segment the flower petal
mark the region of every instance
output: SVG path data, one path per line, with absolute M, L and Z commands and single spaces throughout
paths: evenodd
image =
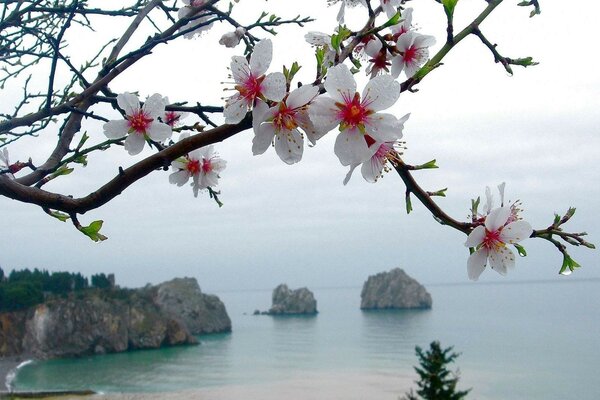
M 144 104 L 143 109 L 146 113 L 150 115 L 153 119 L 157 119 L 159 117 L 163 117 L 165 110 L 166 103 L 164 98 L 160 94 L 156 93 L 151 96 L 147 98 Z
M 395 78 L 398 78 L 404 68 L 404 64 L 402 56 L 397 56 L 392 59 L 391 75 Z
M 146 131 L 147 136 L 151 139 L 157 142 L 163 142 L 167 139 L 171 137 L 172 134 L 172 130 L 170 126 L 166 124 L 155 121 L 150 125 Z
M 227 99 L 224 109 L 225 124 L 236 124 L 240 122 L 245 116 L 248 110 L 248 106 L 246 100 L 237 94 Z
M 329 69 L 324 84 L 326 92 L 337 101 L 344 102 L 345 99 L 351 99 L 356 92 L 356 83 L 354 77 L 345 64 L 340 64 Z
M 267 117 L 272 113 L 268 112 L 275 108 L 269 109 L 267 103 L 259 99 L 257 99 L 256 103 L 252 111 L 253 123 L 253 129 L 256 134 L 259 128 L 260 124 L 266 121 Z
M 394 142 L 402 138 L 403 124 L 406 119 L 399 120 L 394 115 L 385 113 L 376 113 L 369 116 L 367 121 L 367 131 L 375 140 L 382 142 Z
M 349 181 L 354 171 L 359 164 L 354 164 L 350 166 L 350 169 L 347 174 L 343 182 L 344 185 L 346 185 Z
M 471 231 L 464 245 L 467 247 L 476 247 L 483 242 L 483 241 L 485 237 L 485 228 L 483 225 L 479 225 Z
M 268 68 L 272 60 L 272 56 L 273 48 L 272 43 L 270 39 L 263 39 L 256 44 L 252 53 L 249 64 L 251 73 L 256 77 L 264 75 Z
M 320 131 L 321 136 L 330 131 L 335 127 L 338 126 L 341 120 L 338 115 L 339 110 L 335 103 L 336 103 L 335 99 L 325 95 L 322 95 L 317 97 L 309 107 L 309 117 L 318 133 Z
M 108 139 L 117 139 L 125 137 L 128 133 L 129 127 L 129 120 L 114 120 L 106 122 L 103 126 L 104 133 Z
M 183 186 L 189 179 L 190 175 L 188 171 L 184 170 L 179 170 L 169 175 L 169 181 L 171 184 L 175 184 L 178 186 Z
M 140 104 L 137 96 L 128 92 L 117 95 L 117 103 L 121 109 L 123 109 L 128 116 L 132 115 L 140 109 Z
M 366 181 L 371 183 L 375 183 L 380 176 L 382 172 L 384 165 L 384 159 L 380 158 L 375 155 L 363 163 L 361 169 L 361 173 L 363 177 Z M 378 145 L 375 146 L 379 147 Z
M 278 102 L 282 101 L 286 94 L 286 80 L 284 74 L 278 72 L 268 74 L 262 84 L 262 93 L 267 99 Z
M 487 217 L 486 216 L 485 225 L 486 229 L 491 232 L 496 231 L 503 226 L 507 221 L 511 213 L 510 208 L 506 207 L 500 207 L 491 211 Z
M 302 157 L 304 145 L 303 137 L 297 129 L 294 129 L 290 131 L 285 130 L 278 133 L 275 137 L 274 144 L 276 152 L 282 161 L 290 165 L 299 162 Z
M 241 83 L 247 81 L 250 74 L 250 71 L 248 63 L 245 57 L 239 56 L 233 56 L 230 63 L 230 67 L 235 83 Z
M 470 280 L 477 281 L 479 277 L 484 270 L 487 263 L 488 253 L 487 249 L 481 248 L 469 256 L 467 264 L 468 276 Z
M 262 154 L 268 149 L 272 142 L 275 135 L 274 125 L 270 123 L 262 123 L 255 132 L 255 135 L 252 141 L 252 149 L 253 155 L 257 155 Z
M 366 105 L 371 109 L 375 111 L 378 111 L 386 109 L 392 106 L 399 98 L 401 89 L 400 85 L 391 75 L 380 75 L 370 80 L 365 87 L 362 94 L 362 103 Z
M 373 155 L 376 150 L 369 148 L 363 134 L 357 128 L 349 128 L 340 133 L 337 137 L 334 147 L 334 152 L 338 157 L 342 165 L 346 166 L 354 164 L 360 164 L 369 159 Z
M 292 91 L 289 95 L 286 101 L 288 108 L 293 109 L 299 108 L 307 104 L 311 101 L 317 96 L 319 91 L 317 87 L 310 85 L 304 85 Z
M 124 146 L 125 150 L 127 150 L 130 155 L 136 155 L 140 153 L 143 149 L 146 141 L 143 135 L 137 133 L 133 133 L 128 135 L 128 136 L 124 142 Z
M 490 267 L 502 275 L 506 275 L 508 270 L 514 268 L 515 264 L 515 257 L 513 252 L 506 246 L 502 246 L 494 250 L 489 251 Z
M 502 230 L 500 234 L 500 238 L 504 243 L 511 244 L 517 243 L 529 237 L 533 230 L 530 224 L 525 221 L 520 220 L 511 223 L 505 226 Z

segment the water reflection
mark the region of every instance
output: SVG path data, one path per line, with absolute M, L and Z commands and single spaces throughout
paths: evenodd
M 361 327 L 361 337 L 360 344 L 366 360 L 371 364 L 384 366 L 395 365 L 404 365 L 413 361 L 414 355 L 413 349 L 415 344 L 421 342 L 423 333 L 428 331 L 432 315 L 431 310 L 420 310 L 375 310 L 362 312 Z

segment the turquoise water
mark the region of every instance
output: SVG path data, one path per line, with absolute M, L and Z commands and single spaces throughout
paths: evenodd
M 461 376 L 461 388 L 473 387 L 472 398 L 497 399 L 600 399 L 600 386 L 596 381 L 600 366 L 600 281 L 572 281 L 428 286 L 434 301 L 433 310 L 366 312 L 359 311 L 360 288 L 315 289 L 319 312 L 315 317 L 272 317 L 251 315 L 254 309 L 268 309 L 271 291 L 254 291 L 218 293 L 226 305 L 233 322 L 233 333 L 200 337 L 201 345 L 33 363 L 22 368 L 15 379 L 15 388 L 24 390 L 73 389 L 89 388 L 105 392 L 153 392 L 225 387 L 248 384 L 258 385 L 282 382 L 306 372 L 337 376 L 359 374 L 393 380 L 398 376 L 414 376 L 411 366 L 415 364 L 414 345 L 425 347 L 434 339 L 462 353 L 457 362 Z

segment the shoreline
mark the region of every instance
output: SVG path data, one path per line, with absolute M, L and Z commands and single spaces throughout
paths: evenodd
M 7 393 L 8 389 L 6 385 L 8 376 L 15 370 L 16 370 L 19 365 L 28 360 L 18 357 L 5 357 L 0 359 L 0 393 Z
M 266 400 L 279 400 L 283 398 L 290 400 L 317 400 L 321 399 L 336 400 L 362 400 L 368 398 L 374 398 L 382 400 L 396 400 L 408 391 L 413 385 L 413 376 L 401 373 L 395 374 L 368 373 L 355 371 L 350 371 L 333 373 L 311 372 L 304 371 L 299 373 L 293 374 L 287 379 L 271 382 L 259 383 L 251 383 L 166 392 L 132 393 L 101 393 L 88 395 L 78 394 L 64 394 L 59 396 L 43 397 L 28 397 L 32 398 L 42 398 L 54 400 L 176 400 L 185 399 L 208 400 L 238 400 L 242 398 L 248 398 Z

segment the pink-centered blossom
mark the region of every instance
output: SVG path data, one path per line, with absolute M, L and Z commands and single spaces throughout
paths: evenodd
M 307 114 L 307 106 L 318 94 L 318 87 L 307 85 L 296 89 L 289 94 L 284 100 L 267 110 L 258 118 L 260 122 L 255 129 L 255 135 L 252 149 L 254 155 L 263 154 L 272 143 L 275 148 L 276 152 L 283 162 L 291 165 L 301 160 L 304 147 L 304 138 L 299 128 L 305 132 L 312 144 L 316 141 L 314 128 Z
M 164 116 L 165 108 L 165 102 L 163 98 L 160 94 L 154 94 L 147 99 L 142 108 L 136 95 L 127 92 L 117 95 L 117 102 L 119 107 L 125 111 L 126 117 L 124 120 L 115 120 L 109 121 L 103 125 L 104 133 L 109 139 L 118 139 L 127 136 L 124 142 L 124 148 L 132 155 L 139 154 L 143 149 L 144 145 L 147 140 L 152 140 L 158 142 L 163 142 L 171 136 L 172 131 L 170 126 L 159 121 L 158 118 Z
M 317 131 L 321 136 L 338 126 L 340 132 L 335 143 L 334 151 L 343 165 L 359 164 L 370 158 L 378 149 L 369 146 L 369 142 L 386 142 L 393 141 L 402 134 L 403 121 L 397 119 L 394 115 L 378 112 L 392 106 L 400 96 L 400 84 L 388 75 L 377 76 L 369 81 L 361 95 L 356 90 L 356 83 L 352 74 L 344 63 L 329 69 L 324 85 L 326 92 L 315 99 L 309 109 L 309 115 Z
M 514 268 L 515 262 L 515 255 L 507 246 L 517 243 L 529 237 L 532 232 L 532 227 L 528 222 L 520 220 L 508 222 L 511 215 L 511 211 L 510 207 L 500 207 L 493 210 L 486 216 L 484 224 L 476 227 L 468 236 L 465 246 L 476 250 L 470 255 L 467 264 L 469 280 L 477 280 L 485 268 L 489 260 L 490 267 L 502 275 L 506 275 L 508 270 Z
M 412 77 L 427 61 L 429 57 L 429 52 L 428 47 L 435 45 L 435 39 L 433 36 L 423 35 L 413 31 L 409 31 L 399 36 L 396 46 L 400 54 L 392 59 L 392 76 L 397 78 L 403 70 L 408 78 Z
M 199 190 L 211 187 L 217 186 L 220 172 L 224 170 L 226 166 L 226 161 L 220 158 L 214 151 L 213 144 L 190 152 L 190 153 L 171 162 L 171 166 L 174 172 L 169 177 L 169 182 L 178 186 L 182 186 L 192 179 L 191 185 L 193 190 L 194 196 L 197 197 Z M 189 137 L 189 133 L 183 133 L 179 139 L 182 140 Z
M 392 65 L 390 60 L 391 56 L 380 40 L 374 40 L 367 43 L 364 48 L 364 51 L 369 57 L 368 61 L 369 63 L 366 69 L 366 74 L 372 78 L 378 75 L 390 72 L 388 68 Z
M 372 140 L 367 140 L 367 144 L 377 150 L 375 152 L 368 160 L 362 162 L 361 173 L 364 179 L 370 183 L 374 183 L 382 176 L 384 171 L 387 172 L 389 169 L 388 162 L 395 162 L 398 158 L 398 153 L 395 148 L 402 136 L 402 132 L 397 132 L 395 139 L 387 142 L 377 142 Z M 352 164 L 343 182 L 345 186 L 350 179 L 354 171 L 360 164 Z M 407 114 L 398 120 L 403 124 L 408 120 L 410 114 Z
M 399 23 L 390 27 L 393 35 L 394 40 L 397 41 L 400 36 L 410 31 L 412 26 L 412 16 L 413 8 L 407 8 L 401 12 L 401 18 Z
M 230 124 L 235 124 L 240 122 L 244 117 L 249 109 L 254 108 L 255 103 L 259 100 L 270 100 L 278 102 L 282 100 L 286 93 L 286 81 L 284 75 L 279 72 L 272 73 L 265 75 L 272 59 L 272 42 L 268 38 L 256 43 L 249 63 L 245 57 L 237 56 L 233 56 L 230 66 L 235 83 L 235 87 L 236 93 L 227 99 L 224 110 L 225 123 Z M 255 112 L 252 117 L 256 117 Z
M 186 118 L 190 114 L 186 112 L 173 111 L 165 110 L 164 114 L 161 117 L 161 122 L 162 122 L 168 125 L 172 128 L 174 128 L 180 125 L 182 120 Z M 165 108 L 169 103 L 168 97 L 163 97 Z

